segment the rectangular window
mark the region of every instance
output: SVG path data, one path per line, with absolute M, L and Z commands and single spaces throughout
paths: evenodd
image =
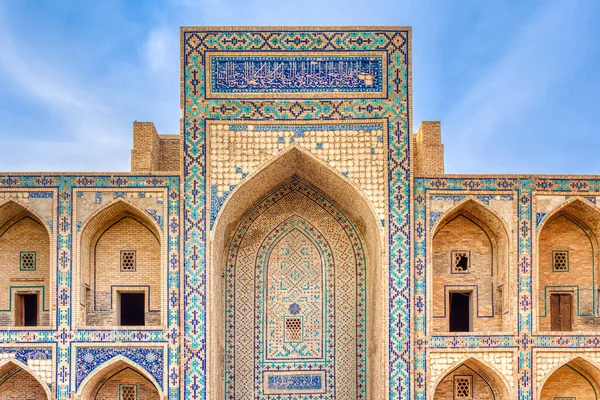
M 145 326 L 145 293 L 137 293 L 119 292 L 118 319 L 118 324 L 121 326 Z
M 303 339 L 303 334 L 302 317 L 286 317 L 285 320 L 285 342 L 301 342 Z
M 35 271 L 36 269 L 36 252 L 34 251 L 21 251 L 20 254 L 20 270 L 23 271 Z
M 38 294 L 22 293 L 17 293 L 15 296 L 15 326 L 38 326 Z
M 551 294 L 551 331 L 572 331 L 572 294 L 564 294 Z
M 553 256 L 553 272 L 569 272 L 569 264 L 568 251 L 564 250 L 555 250 L 552 252 Z
M 119 387 L 119 400 L 137 400 L 137 385 L 127 384 L 121 384 Z
M 121 272 L 134 272 L 136 269 L 136 250 L 121 250 L 120 254 L 121 256 Z
M 471 296 L 472 292 L 450 292 L 449 297 L 450 308 L 449 315 L 449 328 L 450 332 L 471 332 Z
M 470 375 L 454 375 L 454 399 L 469 400 L 473 399 L 472 380 L 473 377 Z
M 455 250 L 451 252 L 451 273 L 455 274 L 466 273 L 470 273 L 470 251 L 462 250 Z

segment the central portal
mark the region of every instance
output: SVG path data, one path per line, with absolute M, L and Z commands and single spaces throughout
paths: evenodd
M 294 178 L 260 201 L 245 214 L 234 233 L 226 254 L 226 281 L 225 304 L 226 314 L 225 369 L 225 384 L 226 398 L 245 399 L 274 399 L 284 395 L 308 395 L 314 399 L 360 399 L 366 397 L 366 259 L 362 241 L 353 223 L 334 202 L 304 181 Z

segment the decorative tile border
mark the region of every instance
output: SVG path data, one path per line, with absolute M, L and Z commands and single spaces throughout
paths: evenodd
M 277 28 L 183 28 L 182 33 L 182 63 L 183 149 L 182 169 L 184 178 L 185 273 L 184 278 L 184 359 L 186 375 L 183 396 L 192 399 L 203 399 L 206 395 L 206 258 L 206 241 L 209 218 L 207 214 L 207 199 L 211 191 L 206 185 L 206 119 L 237 119 L 260 120 L 283 119 L 310 121 L 336 119 L 385 119 L 388 125 L 388 161 L 389 215 L 387 224 L 390 234 L 390 284 L 389 377 L 390 399 L 410 398 L 410 267 L 410 166 L 409 162 L 410 30 L 403 28 L 373 29 L 292 28 L 285 30 Z M 241 95 L 234 99 L 222 100 L 208 100 L 206 84 L 207 75 L 205 54 L 212 51 L 220 51 L 221 55 L 245 57 L 249 51 L 253 55 L 266 57 L 272 52 L 292 51 L 305 56 L 320 51 L 347 52 L 354 57 L 374 51 L 386 53 L 387 97 L 380 99 L 368 99 L 363 95 L 347 99 L 331 98 L 315 100 L 314 94 L 301 89 L 294 93 L 295 100 L 281 100 L 282 96 L 273 93 L 259 102 Z

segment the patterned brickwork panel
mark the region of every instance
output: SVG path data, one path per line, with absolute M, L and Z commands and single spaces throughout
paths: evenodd
M 245 216 L 230 242 L 226 270 L 226 326 L 228 326 L 226 344 L 226 397 L 267 399 L 260 387 L 279 393 L 310 393 L 316 398 L 364 399 L 366 379 L 365 256 L 361 240 L 352 224 L 331 201 L 303 182 L 296 180 L 282 186 L 262 201 Z M 324 374 L 306 376 L 306 371 L 319 371 Z M 285 378 L 273 373 L 286 370 Z M 266 373 L 270 378 L 264 381 Z
M 463 375 L 465 376 L 454 376 L 454 399 L 459 400 L 469 400 L 473 398 L 472 376 Z
M 120 396 L 119 400 L 137 400 L 137 386 L 135 385 L 121 385 L 120 388 Z
M 569 255 L 568 251 L 553 251 L 553 271 L 560 272 L 565 272 L 569 270 Z
M 470 251 L 451 251 L 451 273 L 466 273 L 470 272 Z
M 210 134 L 209 150 L 210 154 L 211 205 L 211 224 L 215 220 L 221 206 L 228 195 L 244 178 L 261 164 L 271 158 L 283 149 L 293 144 L 302 146 L 318 157 L 324 160 L 359 186 L 369 198 L 381 219 L 385 219 L 386 194 L 385 190 L 386 170 L 386 146 L 387 142 L 385 124 L 379 123 L 357 122 L 353 123 L 345 122 L 321 124 L 309 123 L 305 124 L 293 123 L 252 123 L 239 121 L 231 124 L 209 123 L 208 127 Z
M 136 270 L 136 251 L 134 250 L 122 250 L 120 254 L 121 256 L 121 266 L 120 268 L 122 272 L 132 272 Z
M 20 254 L 20 269 L 23 271 L 35 271 L 36 269 L 36 252 L 34 251 L 22 251 Z

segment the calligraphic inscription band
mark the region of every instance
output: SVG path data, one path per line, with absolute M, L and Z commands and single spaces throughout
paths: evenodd
M 340 52 L 330 53 L 312 53 L 308 56 L 290 52 L 278 52 L 271 54 L 252 55 L 247 53 L 207 53 L 207 98 L 233 98 L 241 94 L 249 98 L 260 98 L 274 96 L 281 98 L 298 97 L 299 93 L 305 94 L 309 93 L 318 98 L 344 98 L 358 95 L 369 98 L 381 98 L 386 96 L 387 78 L 384 72 L 387 62 L 385 52 L 376 52 L 358 55 Z
M 270 394 L 275 395 L 279 394 L 294 393 L 319 394 L 325 392 L 325 371 L 306 371 L 304 372 L 264 372 L 264 378 L 265 386 L 264 390 L 265 394 Z

